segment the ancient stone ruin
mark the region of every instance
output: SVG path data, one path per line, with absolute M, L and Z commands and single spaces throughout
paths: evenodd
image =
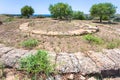
M 75 36 L 79 35 L 88 34 L 94 33 L 99 31 L 99 28 L 95 26 L 92 26 L 88 24 L 84 25 L 83 24 L 81 28 L 81 26 L 78 25 L 80 24 L 77 25 L 75 22 L 74 25 L 77 26 L 79 26 L 79 27 L 80 28 L 75 30 L 69 31 L 69 30 L 64 32 L 60 31 L 45 31 L 36 29 L 32 30 L 34 29 L 31 29 L 31 25 L 30 24 L 32 23 L 29 22 L 25 23 L 24 23 L 20 25 L 19 29 L 24 32 L 28 32 L 29 33 L 42 35 L 55 36 L 72 36 L 77 35 Z M 33 25 L 34 24 L 32 24 L 32 25 Z M 64 26 L 64 25 L 63 24 L 63 26 Z
M 101 75 L 105 76 L 120 75 L 120 49 L 109 49 L 111 50 L 104 49 L 103 51 L 99 52 L 89 51 L 86 53 L 79 52 L 75 53 L 60 53 L 48 52 L 50 57 L 52 58 L 50 60 L 51 64 L 57 64 L 57 67 L 56 65 L 55 70 L 62 74 L 72 74 L 70 73 L 74 74 L 81 73 L 82 75 L 97 74 L 103 74 Z M 7 47 L 2 44 L 0 44 L 0 61 L 4 63 L 3 64 L 7 67 L 15 68 L 19 68 L 19 59 L 26 56 L 32 54 L 34 54 L 38 51 L 36 50 L 26 50 L 18 49 L 11 47 Z

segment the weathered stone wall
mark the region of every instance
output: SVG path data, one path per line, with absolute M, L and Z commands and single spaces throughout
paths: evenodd
M 51 31 L 46 32 L 48 31 L 36 30 L 31 30 L 29 24 L 29 22 L 28 22 L 26 23 L 21 24 L 19 28 L 21 31 L 30 33 L 35 34 L 43 35 L 54 36 L 67 36 L 80 35 L 87 34 L 94 33 L 99 31 L 99 28 L 97 27 L 93 27 L 92 25 L 92 28 L 89 24 L 86 29 L 82 28 L 81 28 L 78 30 L 69 31 L 65 32 Z
M 102 52 L 98 52 L 90 51 L 85 54 L 81 52 L 73 53 L 60 53 L 48 52 L 51 59 L 50 58 L 51 63 L 56 64 L 58 65 L 55 68 L 55 70 L 59 71 L 61 73 L 80 73 L 84 75 L 94 73 L 102 73 L 106 71 L 106 73 L 110 73 L 111 75 L 111 70 L 114 71 L 116 71 L 118 75 L 120 75 L 120 71 L 119 73 L 120 67 L 120 49 L 114 49 L 108 50 L 104 49 Z M 36 50 L 26 50 L 18 49 L 11 47 L 7 47 L 1 44 L 0 45 L 0 59 L 6 67 L 19 68 L 19 62 L 18 62 L 20 58 L 24 57 L 31 54 L 34 54 L 38 51 Z

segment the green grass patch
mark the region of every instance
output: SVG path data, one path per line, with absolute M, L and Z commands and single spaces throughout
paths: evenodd
M 114 40 L 116 41 L 109 42 L 106 47 L 107 49 L 111 49 L 118 48 L 120 45 L 120 40 Z
M 38 52 L 34 55 L 30 55 L 24 58 L 20 59 L 20 66 L 21 68 L 20 69 L 27 71 L 29 73 L 33 74 L 33 76 L 40 73 L 41 72 L 46 74 L 46 76 L 49 76 L 51 72 L 52 74 L 54 71 L 54 65 L 51 64 L 49 58 L 48 53 L 46 51 L 38 50 Z
M 107 44 L 107 49 L 113 49 L 117 47 L 117 44 L 113 42 L 111 42 Z
M 10 22 L 14 20 L 14 18 L 10 17 L 6 19 L 5 18 L 4 22 Z
M 102 44 L 103 42 L 104 41 L 100 38 L 91 34 L 86 34 L 88 35 L 83 36 L 83 40 L 84 39 L 90 43 L 98 44 Z
M 29 39 L 25 41 L 24 41 L 21 43 L 22 47 L 31 49 L 32 48 L 37 46 L 39 42 L 37 41 L 39 40 L 33 39 Z

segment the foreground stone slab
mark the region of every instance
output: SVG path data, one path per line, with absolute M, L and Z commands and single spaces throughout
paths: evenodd
M 23 58 L 24 58 L 31 55 L 35 55 L 37 52 L 37 50 L 31 50 L 27 52 L 22 56 L 20 57 Z
M 0 57 L 2 57 L 2 55 L 6 54 L 10 51 L 14 49 L 15 48 L 7 47 L 1 47 L 0 50 Z
M 4 44 L 0 44 L 0 48 L 2 47 L 6 47 L 5 46 Z
M 81 73 L 84 74 L 96 73 L 100 73 L 100 71 L 98 67 L 95 63 L 95 62 L 91 60 L 93 59 L 91 59 L 83 53 L 79 52 L 78 53 L 74 53 L 74 54 L 77 58 L 79 62 L 78 65 Z
M 98 52 L 90 51 L 86 53 L 76 52 L 78 53 L 60 53 L 48 52 L 49 57 L 50 59 L 50 63 L 52 64 L 56 64 L 55 69 L 57 72 L 62 73 L 81 73 L 82 75 L 91 74 L 99 73 L 104 74 L 110 73 L 110 75 L 114 73 L 119 75 L 120 74 L 119 69 L 120 71 L 120 49 L 115 49 L 107 50 L 108 49 L 101 51 L 103 52 Z M 27 50 L 19 49 L 8 47 L 2 46 L 0 49 L 0 62 L 1 62 L 6 66 L 4 67 L 20 68 L 20 65 L 19 60 L 22 58 L 24 58 L 30 55 L 35 55 L 37 52 L 37 50 Z
M 113 49 L 116 53 L 120 55 L 120 49 Z M 119 57 L 120 57 L 120 56 L 119 55 Z
M 120 68 L 120 55 L 115 51 L 117 50 L 104 50 L 103 54 L 104 52 L 105 56 L 106 54 L 108 58 L 109 57 L 115 64 L 115 67 L 113 68 L 118 69 Z
M 6 54 L 4 54 L 1 58 L 1 59 L 5 66 L 11 67 L 15 67 L 15 64 L 18 62 L 16 61 L 20 61 L 19 60 L 23 54 L 27 53 L 29 51 L 25 50 L 18 49 L 14 49 L 10 51 Z
M 114 69 L 115 65 L 115 63 L 105 55 L 103 53 L 99 52 L 96 52 L 90 51 L 89 50 L 88 55 L 96 64 L 99 68 L 99 70 L 102 70 L 100 71 L 105 70 L 109 70 Z
M 56 62 L 57 66 L 56 65 L 56 70 L 62 73 L 67 73 L 74 72 L 73 68 L 74 70 L 74 68 L 70 58 L 68 54 L 66 53 L 59 53 L 57 56 Z
M 75 53 L 71 53 L 70 55 L 69 53 L 69 56 L 73 66 L 73 70 L 75 73 L 80 72 L 81 66 L 80 68 L 79 64 L 80 66 L 79 61 L 77 58 L 74 54 Z

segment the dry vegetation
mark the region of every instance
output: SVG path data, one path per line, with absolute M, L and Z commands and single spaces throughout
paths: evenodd
M 110 49 L 112 44 L 113 48 L 120 48 L 120 45 L 116 45 L 116 44 L 120 44 L 120 23 L 114 24 L 106 24 L 94 23 L 91 21 L 84 21 L 76 20 L 78 21 L 73 21 L 71 22 L 76 22 L 80 24 L 88 24 L 92 25 L 97 26 L 100 28 L 100 31 L 92 35 L 99 37 L 103 40 L 103 43 L 98 45 L 99 44 L 92 44 L 87 41 L 82 37 L 84 36 L 50 36 L 36 35 L 34 34 L 30 35 L 30 37 L 25 33 L 21 32 L 19 29 L 19 25 L 25 22 L 36 21 L 36 22 L 39 21 L 36 25 L 32 27 L 33 29 L 50 30 L 55 30 L 60 31 L 60 30 L 65 32 L 67 30 L 72 30 L 77 29 L 80 27 L 76 27 L 72 24 L 68 22 L 64 21 L 57 21 L 54 24 L 50 22 L 53 21 L 55 22 L 55 20 L 47 19 L 15 19 L 13 20 L 8 22 L 4 22 L 3 25 L 0 25 L 0 43 L 3 43 L 9 46 L 12 46 L 22 48 L 21 43 L 22 42 L 29 39 L 37 39 L 39 41 L 38 46 L 34 47 L 34 49 L 41 49 L 50 51 L 61 52 L 74 52 L 85 51 L 83 52 L 90 50 L 100 51 L 102 49 L 110 47 Z M 58 25 L 59 23 L 60 25 L 59 27 Z M 58 22 L 58 24 L 56 23 Z M 58 26 L 58 28 L 56 27 Z M 53 26 L 50 26 L 51 25 Z
M 75 23 L 74 22 L 78 23 L 82 25 L 83 24 L 87 24 L 95 26 L 98 26 L 100 30 L 99 32 L 92 34 L 93 36 L 98 37 L 104 41 L 100 44 L 97 44 L 91 43 L 83 38 L 84 34 L 83 36 L 51 36 L 37 35 L 33 34 L 29 36 L 28 34 L 24 33 L 19 30 L 19 25 L 26 22 L 39 21 L 36 25 L 31 28 L 39 30 L 56 31 L 64 31 L 64 32 L 68 30 L 74 30 L 79 28 L 80 27 L 76 27 L 72 24 L 68 22 L 64 21 L 60 21 L 48 19 L 19 19 L 15 18 L 9 21 L 6 21 L 7 18 L 3 20 L 0 20 L 4 22 L 2 23 L 4 24 L 0 25 L 0 43 L 7 44 L 5 45 L 19 48 L 24 48 L 21 44 L 22 42 L 31 39 L 36 39 L 38 42 L 36 47 L 33 47 L 33 49 L 39 49 L 51 51 L 60 52 L 78 52 L 80 51 L 85 52 L 90 50 L 99 51 L 102 49 L 107 48 L 120 48 L 120 23 L 112 24 L 106 24 L 94 23 L 91 21 L 87 21 L 75 20 L 71 22 Z M 24 73 L 17 71 L 12 70 L 14 69 L 5 69 L 6 76 L 6 80 L 10 80 L 10 77 L 12 79 L 14 76 L 17 80 L 18 76 L 22 79 L 27 77 L 24 74 Z M 54 24 L 50 22 L 52 21 L 56 21 L 56 23 Z M 1 19 L 3 19 L 2 17 Z M 53 26 L 50 26 L 51 25 Z

